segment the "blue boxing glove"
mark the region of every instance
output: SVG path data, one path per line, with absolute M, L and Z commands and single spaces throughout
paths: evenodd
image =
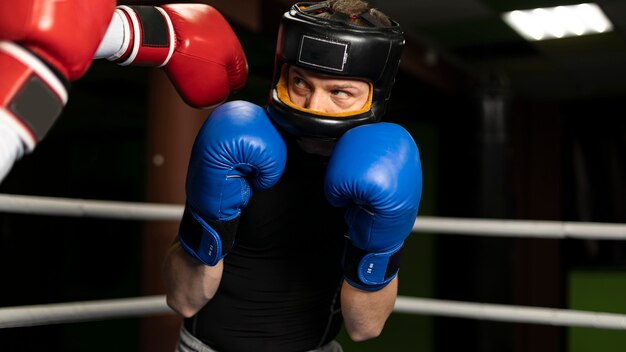
M 234 244 L 238 221 L 242 209 L 246 207 L 254 189 L 261 190 L 271 187 L 280 179 L 286 163 L 286 147 L 282 138 L 268 118 L 264 109 L 254 104 L 243 101 L 233 101 L 224 104 L 214 110 L 201 128 L 194 143 L 190 158 L 186 182 L 186 192 L 187 200 L 179 231 L 178 240 L 187 253 L 206 265 L 213 266 L 228 253 Z
M 399 125 L 388 123 L 376 123 L 356 127 L 348 131 L 339 139 L 329 162 L 325 180 L 325 193 L 328 200 L 334 207 L 346 207 L 345 219 L 348 225 L 348 240 L 344 257 L 344 276 L 348 283 L 357 288 L 368 291 L 375 291 L 383 288 L 398 274 L 401 251 L 404 241 L 411 232 L 417 215 L 421 194 L 422 185 L 421 166 L 418 148 L 409 133 Z

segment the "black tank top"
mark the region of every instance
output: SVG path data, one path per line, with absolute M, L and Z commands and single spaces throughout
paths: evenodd
M 248 205 L 242 213 L 235 243 L 231 252 L 225 257 L 223 277 L 216 295 L 196 316 L 185 320 L 186 330 L 219 352 L 261 352 L 265 351 L 280 352 L 306 351 L 324 345 L 336 337 L 342 325 L 339 294 L 342 278 L 341 261 L 347 230 L 343 217 L 343 210 L 332 207 L 325 198 L 322 188 L 327 160 L 305 155 L 296 147 L 289 147 L 286 169 L 278 183 L 269 190 L 255 192 Z

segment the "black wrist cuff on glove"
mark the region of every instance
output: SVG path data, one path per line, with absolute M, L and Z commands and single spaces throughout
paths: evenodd
M 31 75 L 25 79 L 22 84 L 6 104 L 6 109 L 21 122 L 21 130 L 25 128 L 27 132 L 20 134 L 23 138 L 29 152 L 36 144 L 44 138 L 60 114 L 67 100 L 67 95 L 70 85 L 69 81 L 54 67 L 34 53 L 26 48 L 16 44 L 7 42 L 0 42 L 0 52 L 32 70 Z
M 385 287 L 398 274 L 403 245 L 402 243 L 388 250 L 374 253 L 366 251 L 355 246 L 348 240 L 345 251 L 343 263 L 344 269 L 344 276 L 350 285 L 363 290 L 370 291 L 376 291 Z
M 238 226 L 239 217 L 228 221 L 205 221 L 196 213 L 187 206 L 184 211 L 179 230 L 179 241 L 184 249 L 192 256 L 201 262 L 206 265 L 213 266 L 229 253 L 234 243 Z

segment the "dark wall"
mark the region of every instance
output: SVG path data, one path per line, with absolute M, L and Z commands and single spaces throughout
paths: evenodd
M 18 161 L 6 179 L 0 185 L 0 193 L 104 200 L 141 201 L 144 197 L 143 186 L 146 112 L 146 69 L 123 69 L 107 62 L 95 62 L 85 77 L 72 86 L 68 103 L 57 123 L 33 153 Z M 2 213 L 0 217 L 0 274 L 3 279 L 0 300 L 1 306 L 13 306 L 125 297 L 138 295 L 138 261 L 141 255 L 137 234 L 141 229 L 139 222 L 102 219 L 77 218 L 37 215 L 21 215 Z M 0 330 L 1 349 L 9 351 L 61 351 L 96 350 L 121 350 L 124 344 L 133 343 L 136 324 L 132 321 L 121 320 L 113 322 L 101 322 L 6 329 Z M 103 339 L 111 334 L 117 337 Z M 94 344 L 94 338 L 102 342 Z

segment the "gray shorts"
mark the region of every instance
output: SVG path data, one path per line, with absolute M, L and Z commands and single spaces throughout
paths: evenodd
M 198 339 L 189 333 L 183 326 L 180 331 L 180 335 L 179 340 L 175 352 L 219 352 L 206 345 Z M 317 349 L 308 351 L 309 352 L 343 352 L 341 345 L 336 341 L 331 341 L 331 342 Z

